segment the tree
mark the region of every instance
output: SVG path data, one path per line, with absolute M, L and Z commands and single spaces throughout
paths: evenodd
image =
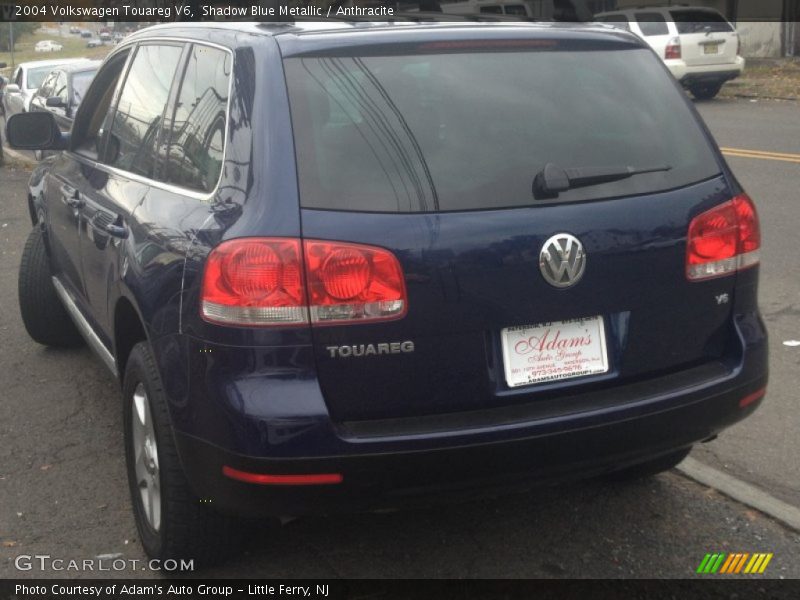
M 34 33 L 41 25 L 35 22 L 16 22 L 12 23 L 6 22 L 0 22 L 0 52 L 8 52 L 11 50 L 10 45 L 10 30 L 13 24 L 13 34 L 15 45 L 23 35 Z

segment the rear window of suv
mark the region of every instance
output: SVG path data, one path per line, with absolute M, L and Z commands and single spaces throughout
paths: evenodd
M 643 35 L 648 36 L 652 36 L 669 35 L 669 30 L 663 15 L 657 13 L 649 12 L 647 13 L 636 13 L 636 18 Z
M 720 169 L 714 153 L 680 91 L 650 49 L 575 51 L 520 51 L 516 50 L 375 56 L 310 56 L 288 58 L 284 61 L 290 99 L 302 207 L 308 208 L 378 212 L 430 212 L 502 208 L 535 204 L 531 189 L 534 176 L 549 162 L 563 167 L 650 167 L 669 164 L 670 171 L 642 174 L 620 181 L 564 191 L 556 201 L 567 202 L 652 193 L 685 186 L 719 175 Z
M 702 10 L 682 9 L 680 10 L 671 10 L 670 12 L 675 22 L 679 34 L 703 33 L 708 30 L 717 33 L 733 32 L 733 27 L 721 14 L 711 10 Z

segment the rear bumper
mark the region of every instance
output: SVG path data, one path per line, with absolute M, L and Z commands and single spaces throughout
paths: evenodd
M 508 441 L 420 451 L 409 450 L 395 453 L 287 459 L 266 459 L 237 455 L 187 435 L 178 433 L 178 447 L 189 479 L 200 498 L 210 500 L 214 507 L 225 512 L 253 517 L 308 514 L 392 508 L 456 497 L 463 498 L 492 492 L 522 489 L 537 484 L 590 477 L 648 460 L 705 440 L 750 414 L 761 400 L 740 409 L 740 399 L 766 386 L 766 376 L 745 386 L 704 397 L 672 409 L 656 411 L 635 418 Z M 336 484 L 298 486 L 253 484 L 232 480 L 222 475 L 224 465 L 250 473 L 289 474 L 341 474 L 343 482 Z
M 576 412 L 528 413 L 520 406 L 444 416 L 352 423 L 333 423 L 328 417 L 315 380 L 282 372 L 282 378 L 273 382 L 282 395 L 274 398 L 267 416 L 265 407 L 254 402 L 255 394 L 231 394 L 232 386 L 222 386 L 228 392 L 227 403 L 215 415 L 215 431 L 230 432 L 213 440 L 198 435 L 189 427 L 203 414 L 190 412 L 191 420 L 181 420 L 182 410 L 173 411 L 177 445 L 187 477 L 199 498 L 208 500 L 220 511 L 249 516 L 292 515 L 390 508 L 454 496 L 465 497 L 503 489 L 528 488 L 531 484 L 589 477 L 645 461 L 705 440 L 752 413 L 762 398 L 742 407 L 739 401 L 767 387 L 767 333 L 755 312 L 736 323 L 743 353 L 727 364 L 721 361 L 651 380 L 571 397 Z M 224 465 L 243 472 L 275 475 L 342 474 L 341 483 L 299 486 L 244 483 L 222 475 Z
M 690 66 L 681 60 L 669 60 L 665 61 L 666 65 L 673 75 L 682 85 L 687 86 L 697 83 L 723 83 L 738 77 L 743 73 L 745 66 L 745 58 L 737 56 L 735 62 L 727 64 L 718 64 L 698 66 Z

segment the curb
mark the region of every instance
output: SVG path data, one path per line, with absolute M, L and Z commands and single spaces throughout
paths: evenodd
M 784 525 L 800 533 L 800 508 L 794 506 L 776 498 L 756 487 L 737 478 L 715 469 L 689 457 L 677 466 L 676 470 L 686 477 L 711 488 L 778 521 Z
M 740 93 L 734 93 L 729 96 L 723 95 L 718 96 L 721 98 L 730 98 L 752 100 L 770 100 L 789 101 L 796 102 L 800 101 L 800 97 L 790 96 L 778 96 L 764 95 Z
M 3 146 L 2 151 L 5 157 L 20 162 L 32 165 L 39 164 L 36 160 L 17 151 L 9 148 L 7 146 Z

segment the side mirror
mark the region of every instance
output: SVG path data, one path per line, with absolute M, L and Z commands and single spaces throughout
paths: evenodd
M 45 103 L 47 107 L 58 108 L 65 108 L 66 104 L 61 97 L 55 96 L 57 97 L 48 97 Z
M 6 138 L 9 144 L 13 148 L 25 150 L 63 150 L 66 145 L 66 140 L 62 135 L 53 115 L 48 112 L 30 112 L 15 114 L 8 118 L 6 125 Z
M 7 63 L 4 62 L 0 62 L 0 69 L 6 68 L 7 67 Z
M 9 83 L 6 87 L 5 89 L 6 93 L 18 93 L 21 91 L 20 90 L 19 86 L 15 83 Z

